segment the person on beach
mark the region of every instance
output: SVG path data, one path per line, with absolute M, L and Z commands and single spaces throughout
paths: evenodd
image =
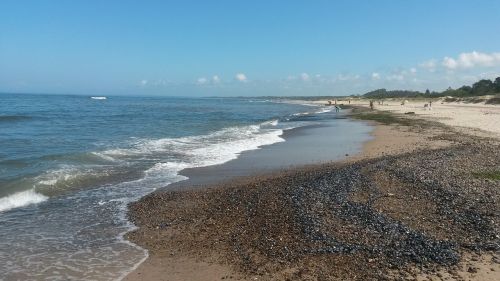
M 370 101 L 370 107 L 372 111 L 374 108 L 374 106 L 373 101 Z

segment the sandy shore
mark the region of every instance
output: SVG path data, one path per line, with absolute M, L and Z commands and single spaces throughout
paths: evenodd
M 460 128 L 466 133 L 470 133 L 478 135 L 487 136 L 500 137 L 500 105 L 480 103 L 450 102 L 445 102 L 445 99 L 433 99 L 431 106 L 423 107 L 430 104 L 430 100 L 416 99 L 386 99 L 382 101 L 374 100 L 374 109 L 388 111 L 401 114 L 412 112 L 419 118 L 434 121 L 460 129 Z M 339 104 L 359 106 L 369 108 L 369 99 L 353 99 L 350 104 L 348 101 L 338 100 Z M 315 103 L 322 104 L 327 104 L 327 100 L 315 101 Z
M 155 193 L 130 206 L 130 217 L 140 227 L 126 237 L 149 250 L 151 256 L 124 280 L 371 280 L 375 279 L 440 280 L 454 279 L 475 280 L 500 280 L 499 262 L 500 182 L 487 176 L 500 166 L 500 147 L 497 139 L 491 139 L 457 133 L 444 126 L 396 121 L 390 125 L 378 124 L 373 132 L 373 139 L 365 144 L 362 152 L 340 162 L 293 169 L 276 174 L 248 177 L 204 189 Z

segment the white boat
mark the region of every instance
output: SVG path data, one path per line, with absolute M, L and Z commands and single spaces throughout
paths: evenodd
M 108 97 L 100 96 L 95 96 L 91 97 L 91 99 L 102 100 L 106 100 L 107 98 Z

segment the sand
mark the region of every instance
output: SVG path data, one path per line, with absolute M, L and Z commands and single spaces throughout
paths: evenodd
M 472 133 L 476 135 L 487 136 L 500 137 L 500 105 L 480 103 L 446 102 L 442 99 L 436 99 L 432 101 L 432 106 L 424 107 L 425 104 L 429 104 L 429 100 L 415 99 L 407 99 L 404 105 L 402 105 L 403 100 L 399 99 L 395 100 L 391 99 L 385 99 L 382 104 L 378 104 L 378 100 L 374 100 L 374 106 L 376 110 L 382 110 L 402 114 L 413 112 L 417 116 L 424 119 L 434 121 L 460 129 L 467 133 Z M 369 100 L 365 99 L 353 99 L 349 105 L 369 107 Z M 328 101 L 323 100 L 314 102 L 325 105 Z M 347 101 L 340 100 L 336 103 L 347 105 Z

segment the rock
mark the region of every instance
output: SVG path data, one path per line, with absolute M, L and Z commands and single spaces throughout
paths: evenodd
M 472 273 L 477 273 L 477 269 L 473 267 L 468 267 L 467 272 Z

